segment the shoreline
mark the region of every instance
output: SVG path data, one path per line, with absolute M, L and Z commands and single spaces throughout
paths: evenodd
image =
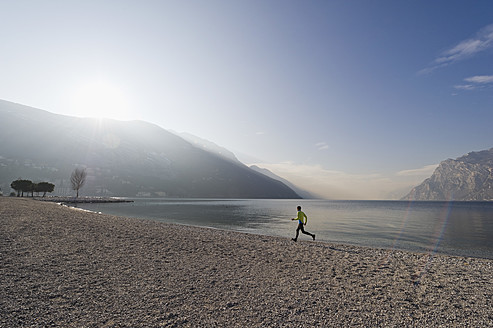
M 405 238 L 401 238 L 404 231 L 387 231 L 383 237 L 377 235 L 367 236 L 361 233 L 348 237 L 340 234 L 341 230 L 325 227 L 327 231 L 319 230 L 317 234 L 317 241 L 340 244 L 345 244 L 364 247 L 402 250 L 412 252 L 481 258 L 493 260 L 493 246 L 476 242 L 467 245 L 468 238 L 475 238 L 470 235 L 458 243 L 450 243 L 455 238 L 447 238 L 447 232 L 442 236 L 433 236 L 409 235 Z M 288 232 L 284 226 L 282 232 L 269 224 L 265 227 L 241 224 L 236 224 L 233 216 L 230 223 L 215 223 L 208 219 L 214 215 L 204 215 L 209 212 L 195 213 L 195 220 L 189 220 L 190 215 L 183 216 L 178 212 L 183 209 L 177 209 L 177 213 L 167 217 L 157 216 L 155 210 L 148 213 L 145 207 L 137 211 L 132 210 L 133 206 L 129 207 L 116 205 L 109 208 L 96 206 L 79 206 L 97 212 L 113 215 L 153 220 L 163 222 L 172 222 L 177 224 L 224 229 L 233 231 L 250 233 L 265 236 L 273 236 L 288 237 L 293 233 L 294 226 Z M 401 212 L 401 216 L 395 216 L 396 220 L 393 224 L 402 228 L 404 223 L 401 218 L 409 216 L 409 203 L 405 202 L 407 210 L 405 214 Z M 152 209 L 154 199 L 134 199 L 136 207 L 142 206 L 142 201 L 147 208 L 147 201 Z M 182 208 L 188 201 L 195 202 L 200 202 L 205 199 L 163 199 L 157 201 L 175 201 L 182 202 Z M 212 199 L 216 201 L 224 202 L 233 201 L 259 201 L 257 200 L 246 200 Z M 359 203 L 364 202 L 376 203 L 380 201 L 343 201 L 341 202 Z M 251 221 L 245 216 L 239 216 L 239 220 Z M 317 229 L 318 227 L 313 228 L 313 220 L 309 229 Z M 336 231 L 336 235 L 330 235 L 332 231 Z M 127 208 L 131 211 L 120 210 Z M 483 225 L 476 223 L 476 227 Z M 206 219 L 201 219 L 202 214 Z M 269 217 L 274 220 L 278 218 Z M 487 241 L 483 236 L 482 240 Z M 77 205 L 67 205 L 77 207 Z M 208 211 L 208 207 L 203 210 Z M 341 227 L 343 232 L 345 227 Z M 440 202 L 449 204 L 449 202 Z
M 493 293 L 493 260 L 411 252 L 307 241 L 292 242 L 289 238 L 285 238 L 174 224 L 79 211 L 47 202 L 37 202 L 30 199 L 0 197 L 0 257 L 2 264 L 0 271 L 0 326 L 17 327 L 33 326 L 154 327 L 171 326 L 194 327 L 304 327 L 319 326 L 332 327 L 365 326 L 393 327 L 398 326 L 493 326 L 493 314 L 490 303 Z
M 60 203 L 67 204 L 90 203 L 129 203 L 134 201 L 129 199 L 114 197 L 96 197 L 92 196 L 88 197 L 84 196 L 76 198 L 77 197 L 59 196 L 49 196 L 47 197 L 32 197 L 30 198 L 38 201 L 42 201 Z
M 356 247 L 374 249 L 391 252 L 396 251 L 400 251 L 421 254 L 425 254 L 429 256 L 441 255 L 445 256 L 467 258 L 473 258 L 489 260 L 493 261 L 493 257 L 484 256 L 484 252 L 475 254 L 467 254 L 467 255 L 437 250 L 433 250 L 429 248 L 424 248 L 420 250 L 416 249 L 408 249 L 392 246 L 384 247 L 386 246 L 375 246 L 346 242 L 319 240 L 317 238 L 317 243 L 332 245 L 344 245 L 350 247 Z M 143 217 L 137 217 L 121 215 L 114 215 L 106 213 L 100 211 L 88 210 L 62 203 L 61 205 L 64 205 L 72 209 L 105 215 L 109 215 L 139 220 L 149 220 L 165 224 L 208 229 L 228 232 L 229 231 L 237 233 L 244 234 L 266 237 L 281 238 L 291 239 L 292 237 L 283 236 L 259 232 L 253 232 L 228 228 L 217 227 L 206 225 L 195 224 L 176 222 L 167 222 L 153 218 Z M 311 240 L 308 236 L 304 241 L 305 242 Z

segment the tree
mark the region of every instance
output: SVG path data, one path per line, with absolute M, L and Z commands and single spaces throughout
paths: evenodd
M 38 193 L 41 192 L 43 192 L 43 197 L 45 197 L 47 192 L 51 192 L 50 193 L 54 191 L 55 185 L 51 183 L 45 182 L 41 182 L 36 184 L 35 183 L 34 191 Z
M 17 193 L 17 197 L 21 196 L 20 195 L 21 187 L 20 183 L 20 179 L 13 181 L 10 186 L 11 186 L 11 188 L 15 190 Z
M 28 180 L 24 180 L 19 178 L 19 179 L 12 182 L 11 184 L 11 188 L 15 190 L 17 193 L 17 197 L 21 196 L 22 197 L 24 196 L 24 192 L 31 192 L 33 188 L 33 184 L 32 181 Z
M 70 182 L 71 180 L 72 190 L 76 190 L 77 194 L 76 198 L 78 198 L 79 194 L 79 189 L 82 188 L 85 183 L 86 178 L 87 174 L 85 170 L 85 169 L 76 168 L 73 172 L 72 171 Z

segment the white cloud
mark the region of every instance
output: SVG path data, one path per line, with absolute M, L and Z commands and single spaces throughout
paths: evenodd
M 463 41 L 453 48 L 444 52 L 442 57 L 437 58 L 434 62 L 439 64 L 451 62 L 463 59 L 475 54 L 483 50 L 488 47 L 488 40 L 483 41 L 475 39 L 471 39 Z
M 318 150 L 325 150 L 329 149 L 329 145 L 325 142 L 320 142 L 314 145 L 316 146 Z
M 493 76 L 483 75 L 477 75 L 479 76 L 474 76 L 464 79 L 465 82 L 469 82 L 469 84 L 455 85 L 454 87 L 455 89 L 464 90 L 474 90 L 478 88 L 481 88 L 488 84 L 493 83 Z
M 480 75 L 482 76 L 475 76 L 464 79 L 467 82 L 482 84 L 493 83 L 493 75 L 489 76 L 485 75 Z
M 460 90 L 474 90 L 476 87 L 475 86 L 470 84 L 465 84 L 467 85 L 455 85 L 454 88 Z
M 431 176 L 436 168 L 438 167 L 438 164 L 431 164 L 433 165 L 428 165 L 421 168 L 415 169 L 405 170 L 397 172 L 396 176 Z
M 441 53 L 439 57 L 434 60 L 430 66 L 418 72 L 418 74 L 423 74 L 430 73 L 435 70 L 449 65 L 461 60 L 466 59 L 478 53 L 493 47 L 493 24 L 491 24 L 478 31 L 474 37 L 462 41 L 453 47 Z

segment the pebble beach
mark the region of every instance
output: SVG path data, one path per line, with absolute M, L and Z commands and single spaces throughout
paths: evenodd
M 0 197 L 0 327 L 408 327 L 493 327 L 493 260 L 360 247 L 313 241 L 303 234 L 295 244 L 289 235 L 283 238 L 172 224 L 93 213 L 52 203 L 23 198 Z

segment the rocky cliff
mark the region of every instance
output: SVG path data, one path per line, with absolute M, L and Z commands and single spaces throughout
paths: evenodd
M 456 159 L 448 159 L 440 163 L 431 177 L 427 179 L 420 185 L 412 189 L 410 193 L 402 199 L 427 200 L 444 200 L 473 201 L 493 201 L 493 147 L 492 149 L 476 152 L 472 152 Z

